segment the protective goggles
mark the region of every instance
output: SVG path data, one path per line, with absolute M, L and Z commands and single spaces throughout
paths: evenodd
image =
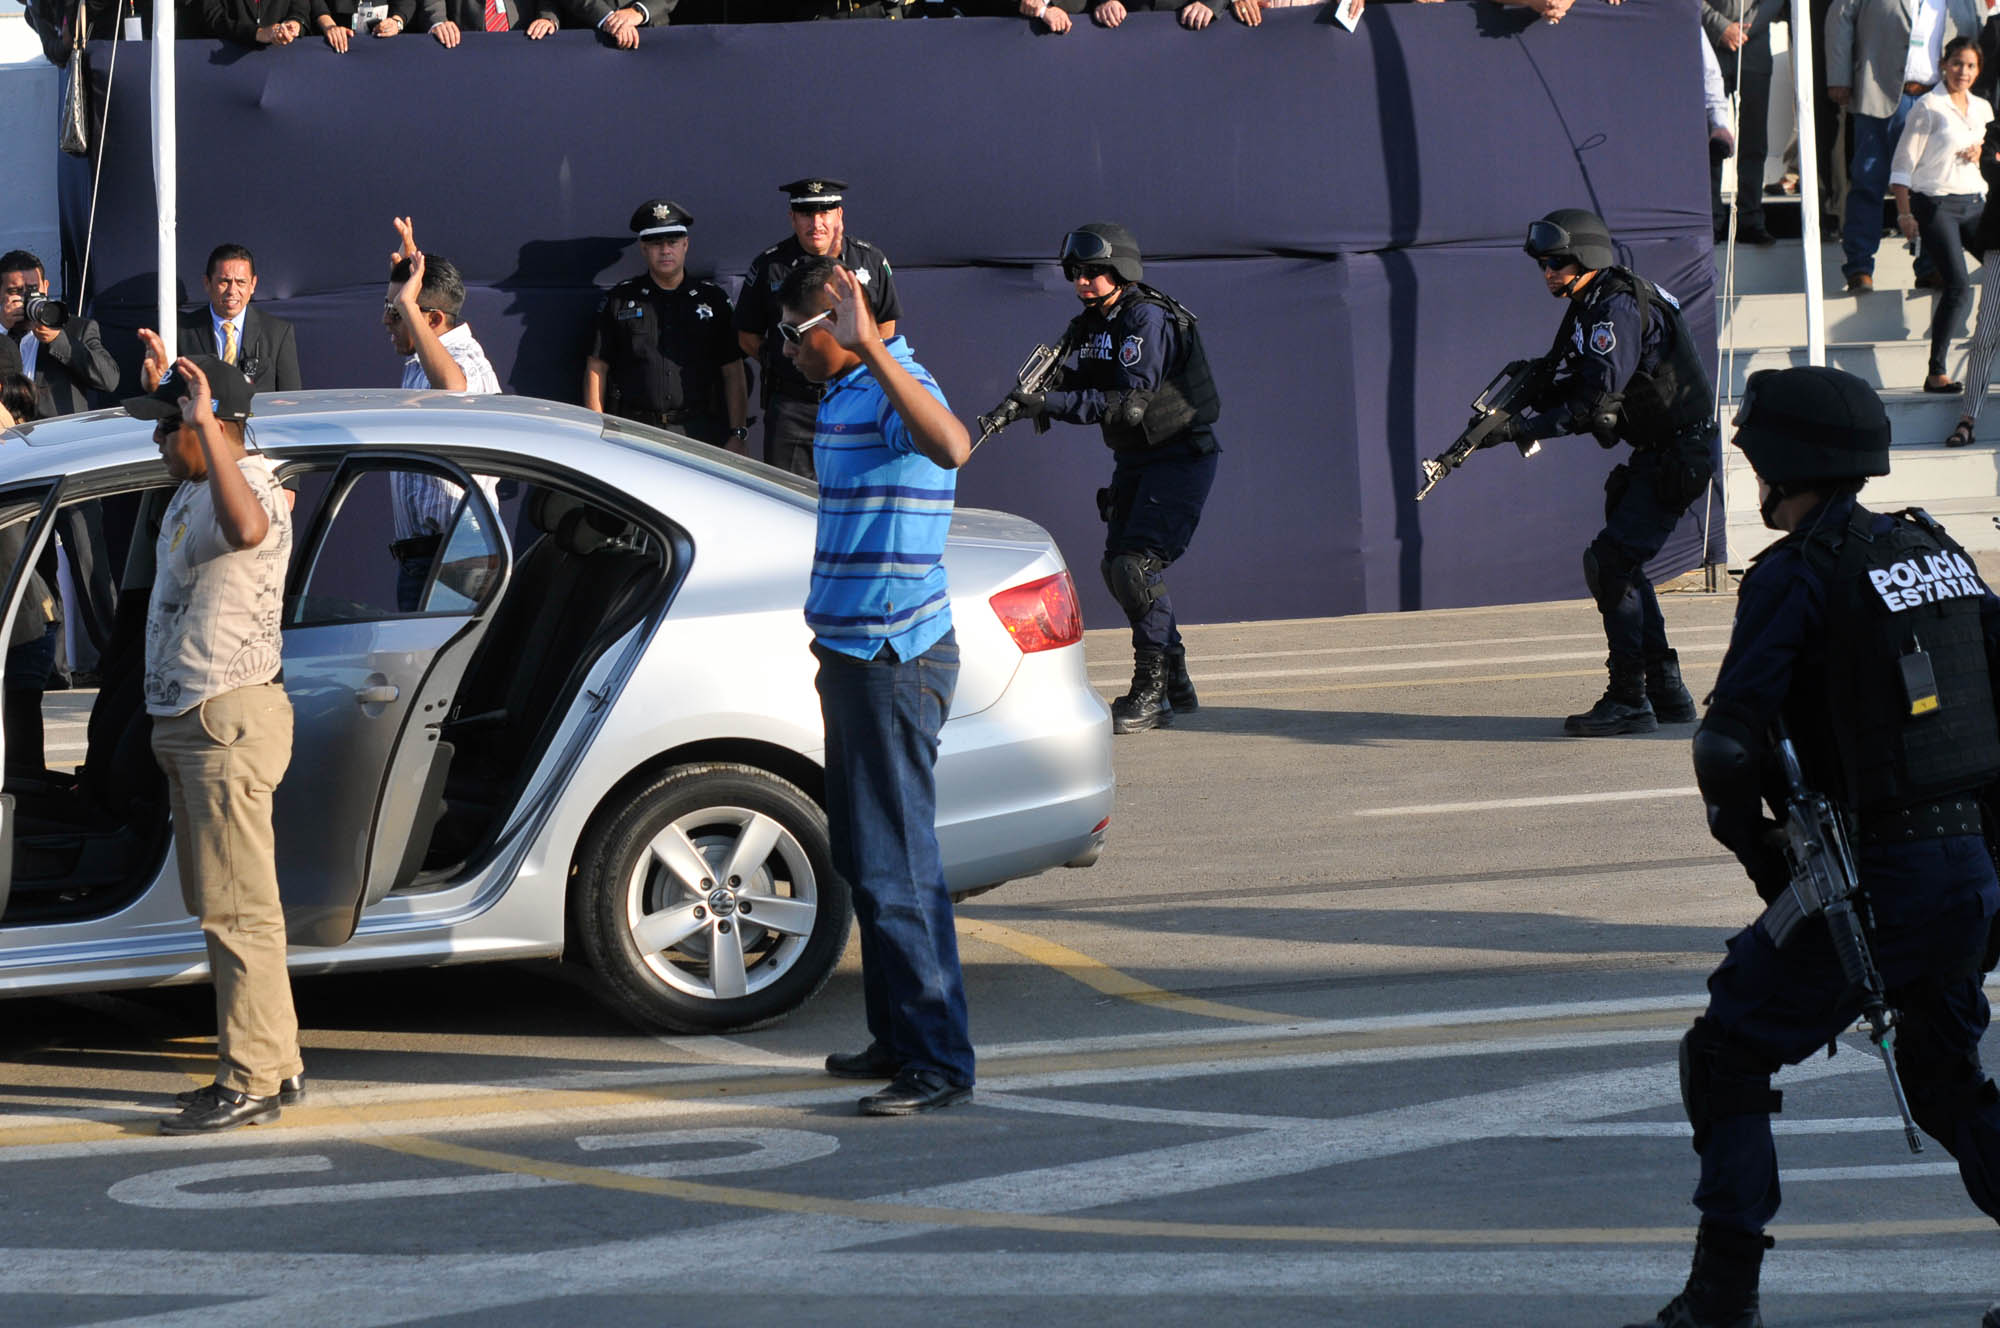
M 797 346 L 803 343 L 805 333 L 834 318 L 835 309 L 830 308 L 796 325 L 782 321 L 776 326 L 780 336 L 786 343 Z
M 1111 264 L 1112 254 L 1112 243 L 1099 234 L 1087 231 L 1074 231 L 1065 236 L 1060 256 L 1061 268 L 1066 280 L 1076 280 L 1080 275 L 1091 276 L 1099 272 L 1116 273 Z
M 1775 369 L 1765 369 L 1751 373 L 1745 383 L 1744 390 L 1738 401 L 1732 424 L 1739 428 L 1748 425 L 1752 422 L 1760 381 L 1780 371 Z
M 1546 220 L 1536 220 L 1528 229 L 1524 247 L 1525 252 L 1538 259 L 1549 258 L 1570 258 L 1573 252 L 1573 240 L 1566 228 Z

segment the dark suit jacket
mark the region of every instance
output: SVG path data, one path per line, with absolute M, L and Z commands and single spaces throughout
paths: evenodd
M 241 344 L 238 354 L 238 366 L 250 371 L 252 391 L 294 391 L 302 388 L 293 327 L 288 321 L 263 313 L 253 303 L 246 311 Z M 214 321 L 211 309 L 205 305 L 192 313 L 184 312 L 179 316 L 176 351 L 184 355 L 221 353 L 214 336 Z
M 591 29 L 625 2 L 614 3 L 610 0 L 499 0 L 512 30 L 521 30 L 537 18 L 549 18 L 561 29 Z M 484 31 L 484 0 L 418 0 L 418 27 L 425 31 L 446 19 L 456 23 L 467 33 Z M 641 0 L 648 13 L 647 26 L 665 26 L 676 0 Z
M 92 320 L 75 315 L 52 343 L 40 346 L 34 378 L 42 418 L 85 411 L 94 408 L 90 393 L 112 394 L 121 380 L 115 360 L 103 345 L 97 324 Z M 22 338 L 29 334 L 25 320 L 12 336 L 17 352 Z
M 352 28 L 360 0 L 308 0 L 312 23 L 308 27 L 309 34 L 318 35 L 320 17 L 331 17 L 337 25 Z M 417 0 L 386 0 L 388 16 L 400 19 L 405 32 L 417 30 L 419 26 L 416 22 Z
M 257 28 L 287 21 L 297 21 L 309 35 L 311 27 L 308 0 L 198 0 L 193 9 L 199 24 L 199 31 L 186 34 L 190 36 L 203 35 L 214 38 L 231 40 L 247 45 L 256 45 Z

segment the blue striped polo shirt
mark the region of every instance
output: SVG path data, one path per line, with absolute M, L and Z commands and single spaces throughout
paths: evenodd
M 815 554 L 804 615 L 817 640 L 828 649 L 867 660 L 876 656 L 887 641 L 901 659 L 913 659 L 928 650 L 952 627 L 946 577 L 942 559 L 955 501 L 956 471 L 940 467 L 916 451 L 906 427 L 866 365 L 859 365 L 827 385 L 818 410 L 813 453 L 820 487 Z M 888 340 L 886 350 L 942 404 L 946 398 L 928 371 L 915 362 L 903 337 Z

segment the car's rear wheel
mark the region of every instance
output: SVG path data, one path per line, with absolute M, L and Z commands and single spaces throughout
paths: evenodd
M 640 790 L 597 831 L 583 857 L 572 905 L 585 955 L 618 1006 L 640 1022 L 683 1032 L 720 1032 L 770 1022 L 799 1007 L 825 984 L 845 947 L 852 916 L 848 887 L 832 873 L 825 816 L 798 787 L 768 772 L 744 765 L 706 764 L 677 768 Z

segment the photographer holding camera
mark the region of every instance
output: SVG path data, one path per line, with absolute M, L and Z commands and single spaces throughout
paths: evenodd
M 45 417 L 75 413 L 91 408 L 90 392 L 111 393 L 120 381 L 117 365 L 103 344 L 97 325 L 90 319 L 77 317 L 64 303 L 48 298 L 48 282 L 41 261 L 31 253 L 17 249 L 0 256 L 0 324 L 19 351 L 23 373 L 34 382 L 41 416 Z

